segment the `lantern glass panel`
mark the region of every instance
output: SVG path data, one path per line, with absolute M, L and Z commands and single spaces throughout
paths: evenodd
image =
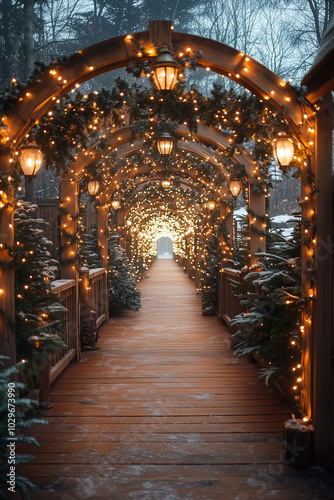
M 233 196 L 237 198 L 240 193 L 241 189 L 241 182 L 238 180 L 234 180 L 230 182 L 230 190 Z
M 294 156 L 294 145 L 292 139 L 285 137 L 275 139 L 274 144 L 274 153 L 280 166 L 288 167 Z
M 173 148 L 173 142 L 172 138 L 166 135 L 167 136 L 163 136 L 157 140 L 157 147 L 160 154 L 165 156 L 170 154 Z
M 23 172 L 25 176 L 30 177 L 35 176 L 42 165 L 43 161 L 43 155 L 36 144 L 27 145 L 22 147 L 20 151 L 19 158 L 20 164 Z
M 96 181 L 90 181 L 88 184 L 88 191 L 91 196 L 95 196 L 98 193 L 99 189 L 99 182 L 95 180 Z
M 112 200 L 111 204 L 114 210 L 116 210 L 120 208 L 121 204 L 120 200 L 114 199 L 116 200 Z
M 214 200 L 209 200 L 207 203 L 207 208 L 210 210 L 214 210 L 216 206 L 216 204 Z

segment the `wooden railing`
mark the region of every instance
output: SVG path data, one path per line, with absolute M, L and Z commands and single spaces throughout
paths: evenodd
M 106 295 L 107 291 L 107 273 L 105 268 L 97 268 L 89 271 L 90 292 L 89 295 L 89 304 L 92 310 L 96 311 L 97 315 L 97 328 L 107 319 L 108 299 Z
M 218 311 L 219 319 L 225 322 L 232 331 L 233 328 L 230 322 L 235 316 L 243 311 L 242 307 L 240 303 L 240 299 L 235 295 L 235 290 L 232 286 L 231 281 L 232 280 L 240 284 L 245 274 L 243 271 L 227 268 L 223 268 L 220 273 L 219 280 L 219 307 Z
M 61 305 L 59 306 L 60 314 L 65 321 L 65 327 L 62 339 L 66 347 L 59 352 L 50 356 L 50 362 L 43 368 L 39 381 L 40 395 L 41 401 L 48 401 L 50 389 L 50 385 L 62 372 L 72 360 L 80 361 L 80 322 L 85 315 L 90 314 L 92 310 L 97 312 L 97 329 L 105 321 L 109 319 L 108 308 L 107 276 L 105 268 L 91 269 L 83 268 L 80 273 L 81 280 L 77 281 L 69 279 L 63 279 L 52 282 L 52 292 L 62 299 Z
M 50 366 L 49 383 L 52 383 L 56 378 L 77 354 L 79 350 L 78 341 L 78 305 L 75 280 L 58 280 L 53 282 L 52 283 L 52 290 L 58 297 L 62 298 L 62 306 L 63 310 L 62 315 L 65 320 L 65 329 L 62 340 L 66 345 L 67 347 L 57 354 L 52 355 L 50 362 Z

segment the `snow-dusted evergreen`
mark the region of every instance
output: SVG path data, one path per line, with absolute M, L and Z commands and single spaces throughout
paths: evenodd
M 44 235 L 43 228 L 48 224 L 42 219 L 36 219 L 32 218 L 36 210 L 37 206 L 27 202 L 20 202 L 20 206 L 16 209 L 14 218 L 15 226 L 15 235 L 14 246 L 9 249 L 15 271 L 15 292 L 16 304 L 15 327 L 18 360 L 24 359 L 32 372 L 38 376 L 39 372 L 48 361 L 50 352 L 58 351 L 65 346 L 62 340 L 64 333 L 64 323 L 61 317 L 63 308 L 57 296 L 52 293 L 51 283 L 55 278 L 58 271 L 58 262 L 52 259 L 49 250 L 51 243 Z
M 141 308 L 140 299 L 140 293 L 136 288 L 136 282 L 133 268 L 129 263 L 124 251 L 118 242 L 120 235 L 114 232 L 109 239 L 109 262 L 108 266 L 109 274 L 108 284 L 109 294 L 109 310 L 111 315 L 116 315 L 124 311 L 137 311 Z
M 292 237 L 288 239 L 279 234 L 272 236 L 272 253 L 264 253 L 258 254 L 259 262 L 253 265 L 244 279 L 241 288 L 235 283 L 236 291 L 241 299 L 245 312 L 238 315 L 232 320 L 232 324 L 237 325 L 237 331 L 234 336 L 237 341 L 236 354 L 246 356 L 256 353 L 265 364 L 261 376 L 267 381 L 282 374 L 288 379 L 293 375 L 292 367 L 299 363 L 301 355 L 300 334 L 300 315 L 303 307 L 301 297 L 300 246 L 300 219 L 295 218 L 296 224 Z M 298 400 L 298 393 L 294 399 Z

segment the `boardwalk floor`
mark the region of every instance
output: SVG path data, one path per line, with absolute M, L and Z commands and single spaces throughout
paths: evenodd
M 83 352 L 83 362 L 70 366 L 59 380 L 54 384 L 51 397 L 53 408 L 44 413 L 50 425 L 39 430 L 38 439 L 41 445 L 34 462 L 24 467 L 24 473 L 41 488 L 41 493 L 33 493 L 33 499 L 61 500 L 112 499 L 178 500 L 219 499 L 230 500 L 277 499 L 281 500 L 322 499 L 333 498 L 329 485 L 316 471 L 305 473 L 282 465 L 283 423 L 290 413 L 278 394 L 271 392 L 258 379 L 258 368 L 252 364 L 234 357 L 229 350 L 230 336 L 214 317 L 202 317 L 200 303 L 192 284 L 174 261 L 157 260 L 140 285 L 142 296 L 142 309 L 140 313 L 128 313 L 100 329 L 99 351 Z

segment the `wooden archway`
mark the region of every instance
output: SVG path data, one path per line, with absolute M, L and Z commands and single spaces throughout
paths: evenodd
M 170 43 L 179 52 L 185 52 L 190 48 L 190 53 L 201 52 L 198 64 L 235 81 L 251 91 L 281 113 L 308 154 L 309 160 L 302 168 L 302 231 L 307 231 L 309 227 L 314 228 L 314 242 L 312 251 L 316 258 L 312 277 L 309 270 L 310 250 L 305 243 L 302 249 L 302 274 L 303 292 L 306 302 L 304 321 L 305 373 L 304 379 L 305 395 L 304 407 L 308 416 L 312 416 L 316 431 L 315 446 L 317 460 L 328 457 L 333 438 L 330 433 L 330 412 L 328 408 L 329 392 L 323 389 L 331 378 L 330 336 L 332 303 L 327 290 L 328 261 L 319 259 L 332 233 L 331 200 L 331 177 L 332 151 L 328 148 L 331 138 L 330 116 L 326 102 L 316 102 L 316 108 L 300 102 L 293 89 L 275 74 L 245 54 L 223 44 L 204 38 L 172 31 L 170 21 L 155 21 L 150 24 L 150 31 L 114 38 L 84 49 L 69 57 L 66 62 L 44 72 L 20 94 L 19 99 L 3 120 L 6 130 L 0 156 L 0 171 L 6 173 L 9 168 L 10 154 L 8 146 L 18 145 L 29 131 L 52 106 L 56 99 L 68 93 L 78 85 L 102 73 L 125 66 L 141 58 L 154 59 L 156 43 Z M 2 334 L 3 353 L 15 360 L 15 341 L 5 315 L 13 317 L 15 304 L 13 292 L 14 275 L 12 270 L 0 270 L 0 307 L 6 314 L 0 316 L 0 330 Z M 13 244 L 13 223 L 11 210 L 3 209 L 0 224 L 1 242 L 0 257 L 3 261 L 9 258 L 3 246 Z M 310 195 L 313 181 L 318 194 L 311 204 Z M 13 191 L 8 189 L 7 197 L 13 196 Z M 136 47 L 142 47 L 140 53 Z

